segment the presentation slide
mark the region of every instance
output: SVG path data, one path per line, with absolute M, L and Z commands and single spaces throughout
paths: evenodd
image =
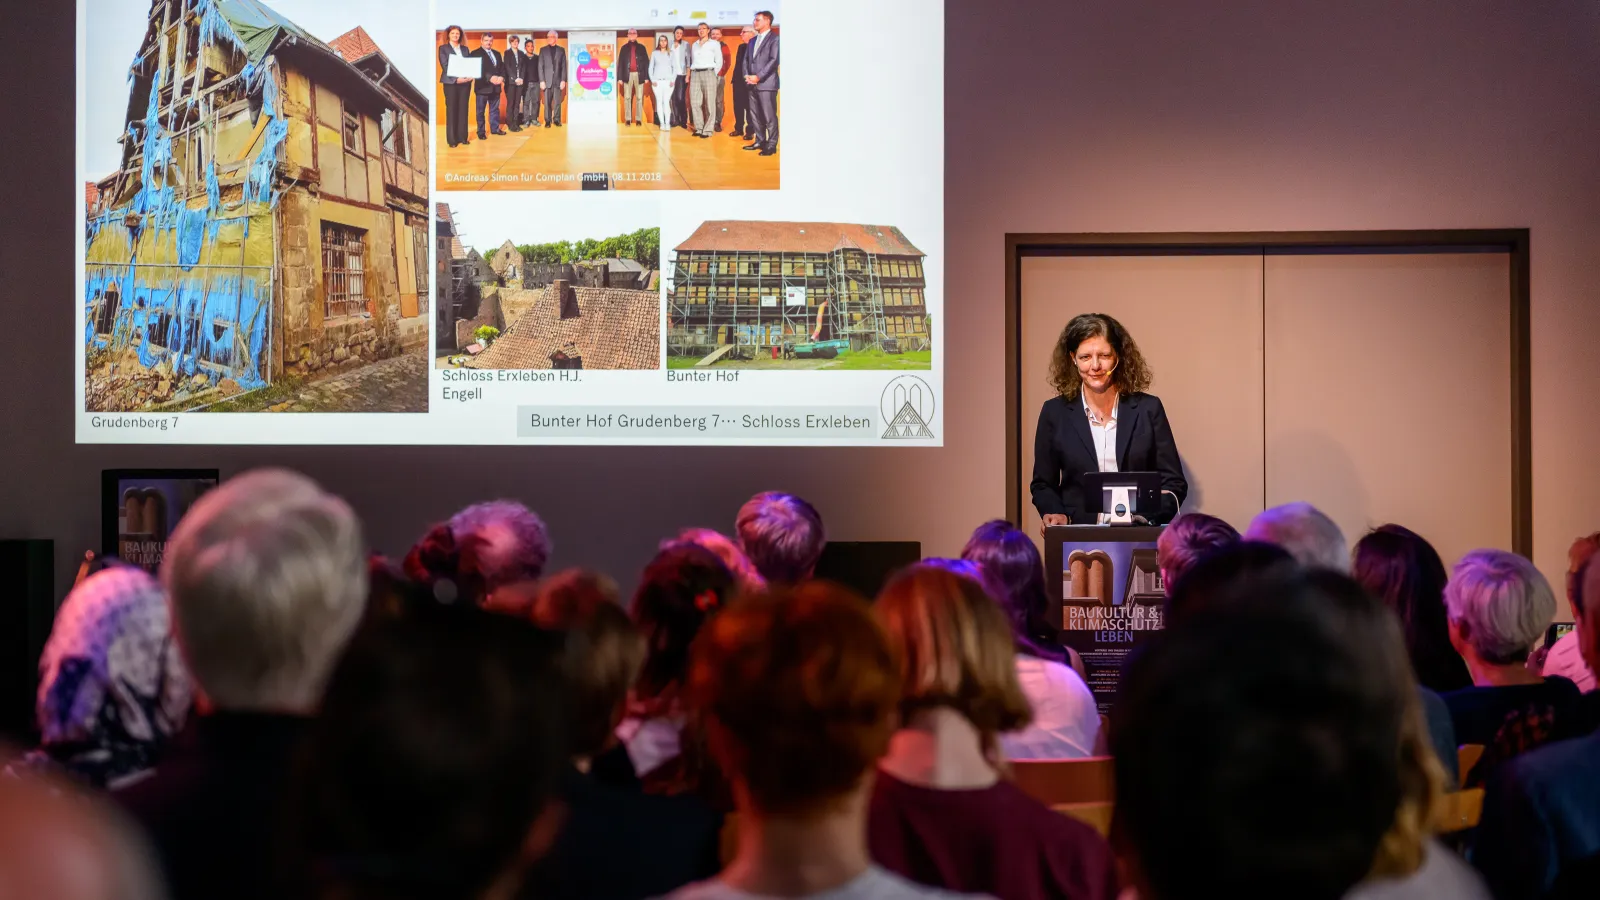
M 80 443 L 941 446 L 943 441 L 944 167 L 943 5 L 922 0 L 773 0 L 678 8 L 651 0 L 461 0 L 78 0 L 79 303 L 74 342 Z

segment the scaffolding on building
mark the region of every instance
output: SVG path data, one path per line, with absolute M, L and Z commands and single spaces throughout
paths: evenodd
M 828 253 L 737 250 L 677 252 L 673 264 L 673 282 L 668 301 L 668 353 L 674 356 L 704 356 L 730 344 L 733 358 L 750 358 L 759 353 L 777 350 L 787 356 L 809 345 L 832 343 L 822 355 L 831 355 L 842 342 L 850 351 L 926 349 L 926 338 L 909 347 L 887 327 L 885 287 L 879 256 L 852 244 L 841 244 Z M 921 286 L 921 276 L 892 279 Z

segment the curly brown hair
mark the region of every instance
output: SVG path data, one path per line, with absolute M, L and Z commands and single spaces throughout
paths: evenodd
M 1114 317 L 1100 313 L 1076 315 L 1062 330 L 1051 358 L 1049 382 L 1063 398 L 1070 400 L 1078 398 L 1082 383 L 1074 358 L 1076 350 L 1083 341 L 1095 337 L 1104 337 L 1117 355 L 1117 366 L 1113 373 L 1113 383 L 1120 395 L 1147 391 L 1154 376 L 1131 335 Z

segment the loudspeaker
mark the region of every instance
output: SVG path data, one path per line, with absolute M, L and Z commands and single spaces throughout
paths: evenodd
M 836 582 L 852 588 L 870 598 L 875 596 L 891 576 L 900 569 L 921 560 L 920 542 L 913 541 L 897 542 L 829 542 L 826 545 L 815 569 L 815 578 Z
M 31 746 L 38 740 L 34 715 L 38 678 L 38 662 L 53 623 L 55 607 L 53 577 L 53 542 L 48 540 L 0 540 L 0 734 L 21 747 Z

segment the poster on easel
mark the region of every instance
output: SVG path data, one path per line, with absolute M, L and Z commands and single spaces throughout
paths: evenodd
M 102 471 L 102 531 L 101 554 L 144 569 L 153 574 L 159 570 L 167 543 L 178 523 L 200 497 L 220 483 L 217 469 L 109 469 Z

